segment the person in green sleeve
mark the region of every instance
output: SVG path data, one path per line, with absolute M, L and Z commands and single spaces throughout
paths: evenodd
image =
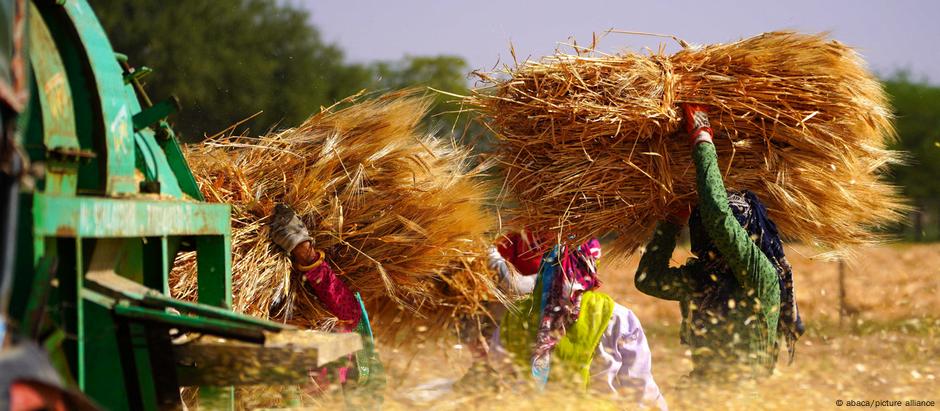
M 692 379 L 727 380 L 758 378 L 772 374 L 775 366 L 781 338 L 785 340 L 792 361 L 796 341 L 805 330 L 794 299 L 791 268 L 785 256 L 776 226 L 768 217 L 766 208 L 751 191 L 726 192 L 719 169 L 706 108 L 687 104 L 683 108 L 692 146 L 699 202 L 695 209 L 675 212 L 665 221 L 659 223 L 640 261 L 635 278 L 636 289 L 651 296 L 679 302 L 682 315 L 681 340 L 691 347 L 693 364 Z M 676 245 L 676 238 L 684 221 L 688 220 L 693 257 L 682 267 L 669 267 L 669 261 Z

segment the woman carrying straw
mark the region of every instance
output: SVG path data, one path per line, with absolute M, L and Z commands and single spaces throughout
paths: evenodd
M 705 108 L 686 104 L 683 108 L 695 163 L 699 204 L 691 211 L 687 205 L 658 225 L 639 264 L 635 278 L 636 289 L 651 296 L 680 302 L 682 317 L 681 340 L 691 347 L 693 364 L 692 379 L 729 381 L 744 378 L 758 378 L 770 375 L 776 364 L 780 338 L 784 339 L 792 361 L 796 341 L 805 330 L 794 299 L 791 268 L 784 254 L 776 226 L 768 217 L 764 205 L 749 191 L 726 193 L 718 165 L 716 152 Z M 669 263 L 679 231 L 687 219 L 690 231 L 691 249 L 695 257 L 681 267 L 670 268 Z
M 530 296 L 534 289 L 542 257 L 551 247 L 550 234 L 526 230 L 509 232 L 500 236 L 490 248 L 488 254 L 488 267 L 499 275 L 498 288 L 513 302 Z M 487 360 L 490 350 L 488 343 L 497 329 L 499 320 L 506 314 L 507 306 L 501 301 L 486 302 L 487 315 L 480 318 L 474 317 L 466 318 L 461 325 L 460 333 L 472 357 L 472 365 L 468 371 L 454 387 L 462 390 L 476 390 L 483 387 L 498 388 L 502 379 L 492 377 L 500 377 Z
M 353 293 L 332 269 L 326 260 L 324 252 L 314 248 L 314 240 L 303 223 L 291 209 L 285 205 L 278 203 L 272 216 L 270 233 L 272 241 L 290 255 L 295 270 L 302 273 L 305 279 L 321 304 L 339 320 L 337 328 L 341 332 L 357 332 L 363 337 L 363 349 L 356 354 L 356 381 L 359 386 L 365 389 L 366 401 L 371 401 L 371 406 L 381 402 L 381 392 L 385 382 L 383 368 L 374 347 L 374 341 L 368 317 L 358 293 Z M 348 367 L 341 367 L 336 370 L 338 381 L 345 386 L 350 377 Z M 325 381 L 327 377 L 327 369 L 321 369 L 319 375 L 313 374 L 314 380 Z
M 515 363 L 523 369 L 530 369 L 539 387 L 543 387 L 550 381 L 562 384 L 571 383 L 583 389 L 593 388 L 627 398 L 644 407 L 654 407 L 666 411 L 666 403 L 651 373 L 651 353 L 640 322 L 631 310 L 614 302 L 610 296 L 597 290 L 600 286 L 595 265 L 602 254 L 598 239 L 593 239 L 578 247 L 555 246 L 542 257 L 533 293 L 516 304 L 514 309 L 507 312 L 490 340 L 490 358 L 498 362 Z

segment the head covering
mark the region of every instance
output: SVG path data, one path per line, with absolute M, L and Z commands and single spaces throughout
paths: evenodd
M 533 231 L 524 230 L 520 232 L 511 232 L 501 237 L 496 241 L 496 246 L 501 256 L 513 266 L 521 275 L 526 276 L 538 274 L 543 255 L 551 248 L 550 239 L 552 234 L 545 232 L 537 233 Z
M 547 380 L 551 354 L 554 347 L 566 335 L 566 329 L 576 322 L 580 314 L 581 299 L 583 292 L 599 288 L 600 282 L 596 276 L 596 262 L 600 255 L 600 243 L 595 237 L 580 246 L 573 248 L 557 245 L 544 256 L 540 270 L 542 288 L 534 290 L 541 293 L 540 320 L 532 356 L 532 371 L 534 376 L 543 383 Z
M 28 341 L 20 341 L 17 345 L 0 348 L 0 410 L 7 410 L 11 405 L 11 389 L 14 383 L 24 383 L 36 385 L 56 391 L 61 395 L 67 409 L 83 411 L 100 409 L 79 391 L 68 388 L 51 363 L 46 352 L 35 343 Z
M 778 324 L 778 334 L 784 336 L 791 363 L 795 350 L 795 341 L 806 331 L 794 297 L 792 268 L 786 258 L 776 225 L 768 216 L 766 208 L 753 192 L 746 190 L 728 193 L 729 206 L 736 219 L 775 267 L 777 272 L 780 289 L 780 318 Z M 702 312 L 727 313 L 731 289 L 737 286 L 737 282 L 717 248 L 712 242 L 703 226 L 699 209 L 695 207 L 689 220 L 691 248 L 694 254 L 705 263 L 708 272 L 721 274 L 713 278 L 704 278 L 697 286 L 700 296 L 696 303 Z

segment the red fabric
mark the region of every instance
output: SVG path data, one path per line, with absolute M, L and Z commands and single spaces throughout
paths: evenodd
M 340 328 L 345 331 L 354 330 L 361 318 L 361 308 L 354 294 L 342 280 L 331 269 L 327 261 L 323 263 L 305 273 L 305 278 L 312 287 L 317 298 L 323 306 L 340 320 Z
M 699 139 L 700 132 L 708 132 L 708 137 L 703 139 L 711 142 L 711 137 L 714 133 L 710 126 L 708 119 L 707 110 L 705 106 L 693 104 L 682 104 L 684 114 L 686 130 L 691 144 L 695 144 Z
M 496 246 L 500 254 L 523 275 L 533 275 L 538 273 L 543 254 L 548 250 L 546 243 L 540 236 L 530 232 L 521 233 L 517 232 L 512 232 L 505 235 L 497 241 Z
M 696 145 L 697 143 L 706 142 L 712 142 L 713 130 L 709 127 L 699 127 L 693 131 L 690 135 L 690 144 Z
M 682 107 L 685 123 L 686 132 L 692 134 L 696 129 L 709 126 L 707 119 L 707 109 L 705 106 L 694 104 L 683 104 Z

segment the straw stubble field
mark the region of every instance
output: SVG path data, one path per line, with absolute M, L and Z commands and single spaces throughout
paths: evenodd
M 642 321 L 653 351 L 654 375 L 672 409 L 768 409 L 777 410 L 837 408 L 836 401 L 919 400 L 940 402 L 940 317 L 935 313 L 940 312 L 940 245 L 897 244 L 861 249 L 846 267 L 846 300 L 849 313 L 843 324 L 839 324 L 838 263 L 810 259 L 817 251 L 807 246 L 787 246 L 788 256 L 795 269 L 798 304 L 809 329 L 799 342 L 795 362 L 790 366 L 782 356 L 776 374 L 754 390 L 741 386 L 690 392 L 679 387 L 680 378 L 691 370 L 690 353 L 678 341 L 678 304 L 657 300 L 641 294 L 633 286 L 633 277 L 638 257 L 618 261 L 605 261 L 602 267 L 603 290 L 634 311 Z M 570 392 L 549 392 L 536 395 L 529 391 L 456 391 L 434 398 L 434 391 L 415 387 L 448 386 L 449 380 L 459 378 L 470 362 L 466 350 L 455 348 L 456 341 L 446 340 L 434 344 L 425 342 L 419 349 L 385 349 L 383 356 L 390 373 L 386 409 L 576 409 L 631 408 L 629 402 L 585 400 Z M 674 264 L 680 264 L 690 254 L 681 245 L 674 255 Z

